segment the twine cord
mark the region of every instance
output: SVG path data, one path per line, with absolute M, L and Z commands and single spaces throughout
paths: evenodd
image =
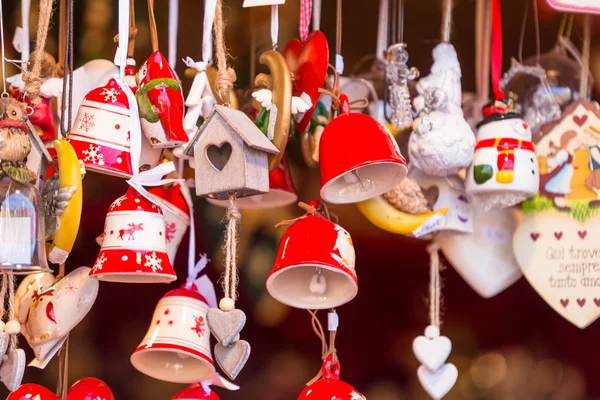
M 38 105 L 41 101 L 40 97 L 41 79 L 40 75 L 42 66 L 42 62 L 44 58 L 44 51 L 48 33 L 52 10 L 52 6 L 53 0 L 40 0 L 39 9 L 39 14 L 37 34 L 36 45 L 34 53 L 34 62 L 30 71 L 23 76 L 24 86 L 24 92 L 34 105 Z
M 214 31 L 217 63 L 217 73 L 215 85 L 217 90 L 217 94 L 223 103 L 227 105 L 229 104 L 229 94 L 233 87 L 236 77 L 235 71 L 227 65 L 227 51 L 225 46 L 224 31 L 224 23 L 222 6 L 222 0 L 217 0 L 215 12 Z
M 237 298 L 237 288 L 239 281 L 237 266 L 237 244 L 238 224 L 242 216 L 236 204 L 236 198 L 234 194 L 229 195 L 230 206 L 227 211 L 226 217 L 227 225 L 225 236 L 225 244 L 224 248 L 225 254 L 225 270 L 222 280 L 222 284 L 225 297 L 233 300 L 234 304 Z
M 148 5 L 149 23 L 151 36 L 152 50 L 154 52 L 159 51 L 159 44 L 155 17 L 154 10 L 154 0 L 147 0 Z
M 440 312 L 441 294 L 440 271 L 440 267 L 439 252 L 440 248 L 437 243 L 432 243 L 426 248 L 430 256 L 430 275 L 429 298 L 429 312 L 430 324 L 439 328 L 440 326 Z
M 341 55 L 342 36 L 342 0 L 337 0 L 336 15 L 336 53 L 337 55 Z
M 69 337 L 68 333 L 66 339 L 60 351 L 59 356 L 59 369 L 58 373 L 57 394 L 62 400 L 66 400 L 68 391 L 68 365 L 69 343 Z
M 445 0 L 444 3 L 443 17 L 441 31 L 441 37 L 443 43 L 450 43 L 451 29 L 452 22 L 453 4 L 453 0 Z
M 0 285 L 0 321 L 4 322 L 3 319 L 4 319 L 5 311 L 5 301 L 8 289 L 8 280 L 9 278 L 7 273 L 3 272 L 2 275 L 2 281 Z
M 316 336 L 320 339 L 322 347 L 322 359 L 325 360 L 328 356 L 333 356 L 333 364 L 337 364 L 339 361 L 335 344 L 336 335 L 337 331 L 333 330 L 329 331 L 329 335 L 328 340 L 321 322 L 320 321 L 317 316 L 318 310 L 307 310 L 311 316 L 311 325 Z M 307 383 L 306 387 L 311 385 L 322 377 L 322 369 L 319 369 L 318 374 Z M 335 313 L 333 309 L 329 311 Z
M 336 69 L 333 65 L 329 64 L 328 67 L 332 72 L 334 80 L 332 85 L 329 79 L 325 79 L 326 88 L 319 88 L 320 93 L 328 95 L 332 97 L 332 109 L 336 111 L 340 110 L 341 103 L 340 98 L 342 92 L 339 85 L 339 75 Z M 351 110 L 360 110 L 364 109 L 368 107 L 369 102 L 367 98 L 360 98 L 348 102 Z

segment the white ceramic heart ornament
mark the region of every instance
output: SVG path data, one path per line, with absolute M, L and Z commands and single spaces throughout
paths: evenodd
M 20 386 L 25 370 L 26 358 L 24 350 L 16 348 L 12 348 L 8 352 L 4 357 L 0 366 L 0 379 L 9 391 L 15 391 Z
M 420 366 L 417 372 L 418 378 L 420 383 L 424 389 L 433 400 L 437 400 L 441 399 L 450 391 L 457 381 L 458 375 L 458 370 L 453 364 L 449 363 L 434 372 L 433 372 L 424 366 Z
M 446 361 L 451 351 L 452 345 L 450 340 L 444 336 L 440 336 L 439 328 L 433 325 L 426 327 L 425 336 L 418 336 L 413 342 L 413 351 L 417 360 L 431 371 L 437 371 Z

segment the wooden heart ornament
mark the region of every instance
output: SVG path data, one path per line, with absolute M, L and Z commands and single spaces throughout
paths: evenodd
M 585 328 L 600 316 L 600 247 L 597 239 L 600 235 L 600 216 L 595 217 L 582 224 L 564 214 L 548 212 L 527 216 L 515 233 L 513 241 L 515 255 L 524 275 L 531 285 L 554 310 L 579 328 Z
M 438 400 L 444 397 L 453 387 L 458 377 L 458 369 L 452 364 L 448 363 L 433 373 L 426 366 L 420 366 L 417 372 L 418 378 L 422 386 L 432 399 Z
M 26 358 L 24 350 L 15 348 L 8 351 L 8 352 L 4 357 L 0 366 L 0 379 L 9 391 L 13 391 L 17 389 L 21 383 L 23 378 L 26 364 Z
M 296 126 L 296 130 L 304 134 L 310 122 L 320 95 L 319 90 L 324 84 L 326 77 L 329 59 L 329 53 L 327 40 L 324 34 L 319 31 L 314 31 L 308 36 L 307 41 L 303 43 L 298 39 L 292 39 L 287 45 L 283 53 L 290 70 L 294 77 L 294 81 L 293 96 L 301 96 L 304 92 L 311 98 L 312 106 L 304 115 L 302 119 Z
M 115 400 L 114 396 L 111 390 L 106 383 L 99 379 L 95 378 L 84 378 L 77 382 L 67 391 L 67 400 Z M 24 384 L 8 395 L 7 400 L 60 400 L 60 397 L 48 389 L 40 385 L 34 384 Z
M 93 305 L 98 292 L 99 282 L 95 279 L 89 277 L 90 267 L 81 267 L 76 269 L 63 278 L 48 286 L 25 280 L 18 289 L 15 295 L 19 307 L 17 311 L 22 333 L 35 354 L 36 358 L 32 364 L 43 369 L 47 362 L 57 352 L 67 335 L 87 314 Z
M 211 145 L 206 148 L 206 155 L 210 163 L 213 167 L 221 172 L 229 160 L 231 156 L 232 151 L 232 147 L 230 143 L 225 142 L 219 146 Z
M 214 350 L 215 359 L 222 370 L 231 379 L 235 379 L 246 363 L 249 358 L 251 350 L 250 344 L 244 340 L 240 340 L 227 346 L 225 346 L 219 343 L 216 344 Z
M 418 336 L 413 342 L 413 351 L 417 360 L 431 371 L 437 371 L 447 360 L 452 348 L 451 342 L 446 336 L 439 336 L 435 338 L 430 338 L 423 336 Z
M 207 314 L 207 321 L 210 331 L 217 340 L 220 343 L 224 346 L 228 346 L 232 341 L 241 331 L 245 325 L 246 319 L 245 313 L 242 310 L 236 309 L 229 311 L 223 311 L 217 308 L 210 308 Z

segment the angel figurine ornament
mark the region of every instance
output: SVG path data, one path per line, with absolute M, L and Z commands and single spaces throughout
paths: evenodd
M 408 68 L 407 64 L 408 58 L 407 45 L 404 43 L 399 43 L 391 46 L 386 53 L 387 62 L 386 64 L 385 73 L 389 98 L 389 104 L 391 107 L 391 114 L 390 119 L 395 130 L 402 131 L 411 127 L 413 122 L 412 106 L 410 99 L 410 94 L 407 81 L 419 78 L 419 70 L 414 67 Z
M 434 62 L 429 75 L 420 79 L 417 88 L 420 95 L 414 101 L 419 116 L 414 122 L 413 127 L 414 131 L 409 140 L 409 150 L 410 162 L 417 168 L 429 175 L 438 176 L 450 176 L 465 168 L 471 163 L 475 143 L 475 139 L 469 124 L 465 120 L 461 106 L 461 72 L 457 54 L 453 46 L 448 43 L 441 43 L 434 48 L 433 55 Z

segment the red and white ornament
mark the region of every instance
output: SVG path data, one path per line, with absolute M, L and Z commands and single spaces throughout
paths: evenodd
M 178 183 L 168 187 L 157 187 L 149 189 L 149 193 L 159 198 L 168 205 L 172 212 L 168 212 L 164 215 L 165 223 L 165 238 L 170 261 L 173 265 L 179 247 L 185 233 L 190 225 L 190 210 L 182 193 L 183 190 L 188 190 L 187 188 L 183 188 L 182 184 Z
M 324 361 L 322 367 L 322 378 L 313 383 L 304 389 L 297 400 L 366 400 L 366 397 L 359 393 L 355 388 L 339 379 L 340 373 L 340 366 L 339 362 L 334 362 L 332 356 L 328 356 Z
M 109 209 L 106 219 L 101 250 L 95 263 L 89 275 L 100 280 L 118 282 L 143 283 L 168 282 L 176 280 L 176 276 L 167 252 L 165 220 L 161 208 L 139 193 L 135 188 L 131 187 L 126 194 L 113 202 Z
M 68 140 L 74 148 L 79 159 L 83 161 L 87 170 L 116 176 L 130 178 L 133 174 L 131 160 L 130 137 L 130 112 L 128 99 L 116 79 L 111 78 L 107 84 L 91 91 L 85 96 L 72 127 Z M 150 169 L 160 162 L 160 151 L 153 150 L 146 140 L 142 140 L 140 165 L 140 169 Z
M 67 391 L 67 400 L 115 400 L 114 395 L 108 385 L 100 379 L 94 378 L 83 378 L 77 382 Z M 6 400 L 60 400 L 60 397 L 48 389 L 40 385 L 30 383 L 22 385 L 16 390 L 9 394 Z
M 172 400 L 220 400 L 220 397 L 212 390 L 211 386 L 216 386 L 235 391 L 239 389 L 239 386 L 232 383 L 223 378 L 222 376 L 215 372 L 210 378 L 198 383 L 191 384 L 189 387 L 180 391 L 173 396 Z
M 315 211 L 319 202 L 313 201 L 310 205 L 313 210 L 297 220 L 287 229 L 281 240 L 276 258 L 266 283 L 267 289 L 272 296 L 283 304 L 302 309 L 326 309 L 340 306 L 352 300 L 358 292 L 358 284 L 355 268 L 355 252 L 350 234 L 342 227 L 325 218 Z
M 131 362 L 136 369 L 145 374 L 164 381 L 180 383 L 195 383 L 211 377 L 215 373 L 215 369 L 210 348 L 210 332 L 206 320 L 209 306 L 207 301 L 194 284 L 183 286 L 167 293 L 157 304 L 148 332 L 140 344 L 131 356 Z

